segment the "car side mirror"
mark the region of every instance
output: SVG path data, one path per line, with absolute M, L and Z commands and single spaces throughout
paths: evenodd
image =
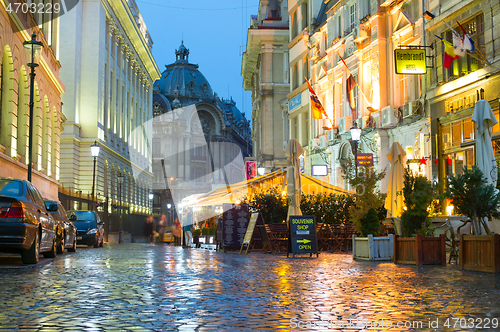
M 49 204 L 48 209 L 46 209 L 50 212 L 54 212 L 58 210 L 57 204 Z
M 71 215 L 69 218 L 70 221 L 76 221 L 77 220 L 77 216 L 75 215 Z

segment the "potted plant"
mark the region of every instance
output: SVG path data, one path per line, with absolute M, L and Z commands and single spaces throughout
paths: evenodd
M 402 213 L 401 218 L 403 237 L 396 236 L 394 242 L 394 261 L 397 263 L 422 265 L 423 264 L 433 264 L 442 265 L 446 264 L 446 255 L 445 238 L 443 234 L 438 237 L 433 236 L 434 230 L 430 227 L 431 221 L 428 217 L 428 209 L 435 197 L 435 189 L 431 181 L 426 177 L 420 174 L 416 175 L 407 167 L 404 174 L 404 178 L 402 194 L 406 210 Z
M 193 242 L 198 249 L 199 246 L 199 238 L 202 232 L 203 231 L 199 228 L 195 228 L 197 229 L 193 229 L 192 233 L 193 237 Z
M 391 260 L 393 255 L 393 236 L 379 236 L 381 224 L 377 210 L 384 204 L 385 194 L 381 194 L 378 188 L 378 182 L 385 177 L 385 170 L 378 172 L 370 165 L 364 165 L 356 169 L 355 163 L 351 160 L 342 165 L 343 174 L 351 186 L 356 189 L 355 200 L 355 204 L 349 208 L 349 216 L 354 225 L 356 230 L 362 237 L 352 236 L 353 259 L 374 260 Z
M 460 263 L 461 269 L 488 272 L 500 272 L 500 235 L 491 233 L 485 219 L 498 215 L 498 210 L 500 206 L 500 193 L 492 184 L 488 184 L 482 172 L 477 166 L 473 166 L 472 169 L 463 168 L 463 173 L 459 176 L 450 178 L 446 192 L 446 196 L 452 199 L 455 211 L 460 214 L 468 216 L 472 223 L 472 228 L 476 235 L 461 235 L 460 240 Z M 478 235 L 484 231 L 485 235 Z

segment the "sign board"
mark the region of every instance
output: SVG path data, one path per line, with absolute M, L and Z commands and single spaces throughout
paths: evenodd
M 290 233 L 290 237 L 291 245 L 289 245 L 289 253 L 291 252 L 294 257 L 296 253 L 309 253 L 311 257 L 314 252 L 319 256 L 318 250 L 316 228 L 315 216 L 289 216 Z
M 242 251 L 244 246 L 247 245 L 246 253 L 244 254 L 248 253 L 248 249 L 249 249 L 253 234 L 254 234 L 255 227 L 258 219 L 262 225 L 264 224 L 261 216 L 260 213 L 256 212 L 251 214 L 248 225 L 239 253 L 241 254 Z
M 426 54 L 425 49 L 395 49 L 394 52 L 396 74 L 426 74 Z
M 289 111 L 291 111 L 300 106 L 301 106 L 301 98 L 302 94 L 300 92 L 299 94 L 295 96 L 289 100 Z
M 223 204 L 222 233 L 221 247 L 239 248 L 241 245 L 246 232 L 249 220 L 248 221 L 249 213 L 249 208 L 248 204 L 243 204 L 239 205 L 227 203 Z
M 373 165 L 373 154 L 371 153 L 358 153 L 357 156 L 357 164 L 358 166 L 362 166 L 366 165 L 371 166 Z
M 246 161 L 246 176 L 247 180 L 249 180 L 255 178 L 256 174 L 256 162 L 254 161 Z
M 312 165 L 312 175 L 315 176 L 327 176 L 328 174 L 328 166 L 326 165 Z

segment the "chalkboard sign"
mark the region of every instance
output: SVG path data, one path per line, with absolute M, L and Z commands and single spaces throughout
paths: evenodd
M 240 248 L 243 242 L 245 234 L 246 233 L 249 220 L 249 209 L 248 204 L 243 204 L 239 205 L 227 203 L 223 204 L 222 233 L 222 242 L 220 246 L 230 248 Z
M 315 216 L 290 216 L 289 218 L 290 232 L 291 234 L 289 242 L 289 253 L 292 253 L 294 258 L 296 253 L 309 253 L 311 257 L 314 252 L 319 256 L 318 250 L 316 228 Z
M 255 212 L 251 214 L 246 232 L 244 238 L 243 242 L 241 246 L 239 254 L 241 254 L 242 250 L 245 245 L 247 246 L 245 254 L 247 254 L 251 244 L 252 238 L 255 230 L 256 224 L 258 228 L 260 225 L 264 226 L 263 218 L 262 217 L 260 213 L 256 212 Z

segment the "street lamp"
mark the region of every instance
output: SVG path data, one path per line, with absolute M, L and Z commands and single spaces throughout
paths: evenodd
M 118 175 L 119 189 L 119 214 L 120 222 L 119 239 L 119 243 L 123 243 L 122 226 L 122 207 L 121 209 L 122 203 L 122 190 L 123 176 L 121 173 Z
M 258 174 L 259 176 L 263 176 L 265 173 L 265 167 L 261 166 L 260 165 L 257 169 Z
M 356 180 L 357 178 L 357 157 L 358 143 L 360 139 L 361 133 L 361 129 L 359 128 L 357 128 L 357 124 L 358 123 L 354 122 L 354 126 L 350 128 L 351 137 L 354 144 L 355 156 L 355 170 Z
M 43 47 L 43 43 L 36 40 L 36 34 L 32 34 L 32 39 L 29 41 L 24 41 L 23 44 L 25 51 L 26 58 L 27 64 L 31 69 L 30 76 L 30 92 L 29 115 L 29 126 L 28 161 L 28 181 L 31 182 L 32 178 L 32 157 L 33 135 L 33 119 L 34 97 L 34 89 L 35 69 L 38 65 L 40 54 Z
M 92 146 L 91 144 L 91 152 L 93 159 L 93 175 L 92 194 L 92 211 L 96 210 L 95 209 L 95 189 L 96 169 L 96 161 L 100 151 L 100 147 L 97 143 L 95 140 L 95 142 Z

